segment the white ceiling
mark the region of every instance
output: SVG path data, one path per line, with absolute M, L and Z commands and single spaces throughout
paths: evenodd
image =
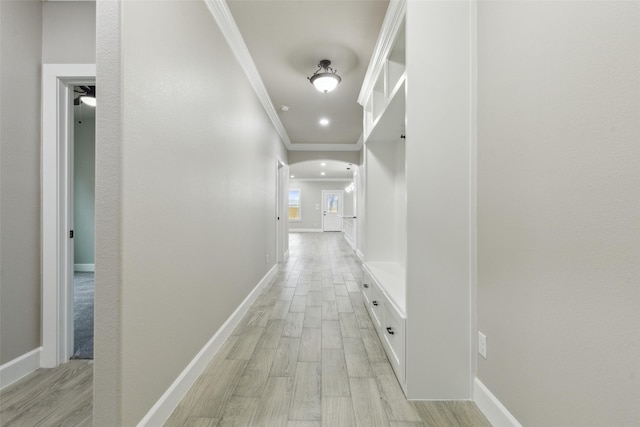
M 265 86 L 289 137 L 293 144 L 338 144 L 355 148 L 362 131 L 362 107 L 356 102 L 388 4 L 388 0 L 229 0 L 228 4 Z M 327 94 L 318 92 L 307 79 L 317 69 L 317 65 L 322 58 L 332 60 L 332 66 L 342 78 L 342 82 L 334 91 Z M 320 126 L 319 119 L 325 117 L 332 122 L 327 126 Z M 279 110 L 283 103 L 291 107 L 287 113 Z
M 340 179 L 346 181 L 350 180 L 356 170 L 357 172 L 357 166 L 342 161 L 324 160 L 313 160 L 291 164 L 289 168 L 290 179 L 322 180 L 327 179 L 336 180 L 334 179 Z M 326 175 L 321 175 L 323 171 Z M 350 167 L 350 171 L 346 169 Z

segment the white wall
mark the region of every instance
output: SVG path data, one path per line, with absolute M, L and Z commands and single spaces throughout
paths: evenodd
M 409 398 L 424 399 L 467 399 L 471 398 L 470 377 L 471 373 L 470 326 L 471 322 L 470 279 L 470 184 L 469 167 L 472 147 L 471 114 L 471 66 L 473 34 L 470 27 L 472 20 L 471 3 L 459 1 L 416 1 L 407 1 L 406 42 L 407 79 L 406 118 L 407 245 L 407 341 L 407 393 Z
M 478 7 L 478 326 L 487 335 L 488 359 L 478 358 L 478 376 L 524 426 L 640 426 L 640 58 L 640 2 L 524 2 L 478 1 Z
M 74 64 L 95 63 L 96 53 L 96 5 L 94 1 L 43 1 L 42 6 L 42 62 L 46 64 L 51 63 L 65 63 Z
M 97 125 L 97 215 L 95 415 L 95 425 L 134 425 L 138 422 L 273 265 L 275 254 L 276 159 L 287 160 L 285 149 L 249 83 L 203 2 L 101 2 L 98 6 L 98 83 L 107 96 L 101 97 Z
M 0 140 L 0 366 L 40 346 L 40 259 L 40 132 L 41 42 L 41 1 L 0 1 Z
M 84 105 L 74 108 L 74 235 L 74 264 L 94 264 L 95 228 L 95 108 Z
M 349 215 L 353 216 L 353 193 L 348 193 L 344 192 L 345 187 L 348 186 L 350 181 L 308 181 L 291 179 L 289 182 L 289 189 L 301 189 L 302 198 L 301 199 L 301 221 L 289 221 L 289 231 L 295 231 L 298 229 L 307 229 L 322 230 L 322 190 L 343 190 L 343 215 Z

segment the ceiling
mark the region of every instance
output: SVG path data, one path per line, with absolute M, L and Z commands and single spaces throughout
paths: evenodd
M 293 146 L 302 147 L 313 143 L 315 148 L 359 150 L 358 141 L 362 132 L 362 107 L 356 102 L 377 38 L 389 0 L 228 0 L 228 5 L 280 119 Z M 319 93 L 307 80 L 317 69 L 318 62 L 323 59 L 332 60 L 332 66 L 342 78 L 340 85 L 331 93 Z M 329 125 L 323 126 L 318 123 L 321 118 L 330 119 Z M 281 111 L 281 105 L 289 105 L 289 111 Z
M 353 175 L 357 170 L 357 166 L 342 161 L 328 160 L 314 160 L 295 163 L 289 166 L 290 179 L 319 180 L 334 180 L 338 179 L 346 181 L 350 180 Z

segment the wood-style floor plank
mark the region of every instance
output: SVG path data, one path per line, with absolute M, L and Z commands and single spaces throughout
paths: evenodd
M 270 377 L 268 381 L 264 392 L 261 398 L 254 416 L 252 424 L 258 426 L 286 427 L 288 423 L 288 414 L 293 390 L 294 378 L 290 377 Z
M 3 427 L 14 426 L 75 425 L 85 424 L 92 413 L 92 401 L 93 363 L 89 361 L 72 360 L 55 369 L 40 369 L 14 384 L 8 387 L 0 393 L 0 423 Z
M 380 393 L 375 378 L 358 378 L 352 377 L 350 379 L 351 396 L 356 420 L 357 427 L 385 427 L 389 425 L 382 401 L 382 397 Z
M 250 397 L 253 396 L 261 396 L 268 380 L 270 370 L 276 354 L 276 350 L 270 349 L 256 349 L 248 363 L 235 389 L 234 394 L 236 396 Z
M 350 396 L 350 392 L 349 381 L 345 363 L 344 352 L 342 349 L 322 349 L 322 396 L 337 396 L 339 397 Z
M 322 415 L 323 425 L 335 427 L 355 427 L 356 423 L 351 399 L 348 397 L 339 397 L 328 396 L 323 397 L 322 408 Z
M 304 328 L 302 333 L 299 357 L 298 361 L 321 361 L 321 329 L 313 328 Z
M 279 377 L 295 376 L 298 361 L 300 342 L 300 338 L 289 338 L 281 337 L 279 345 L 270 372 L 270 376 Z
M 290 312 L 287 318 L 284 329 L 282 335 L 283 337 L 296 338 L 301 337 L 301 335 L 304 323 L 305 314 L 303 309 L 303 312 Z
M 384 406 L 387 416 L 390 421 L 422 421 L 417 411 L 411 403 L 407 401 L 402 391 L 399 386 L 394 373 L 388 362 L 377 362 L 371 364 L 378 384 Z
M 296 420 L 317 421 L 321 420 L 321 366 L 320 362 L 299 362 L 296 369 L 294 391 L 291 405 L 289 413 L 289 420 Z
M 373 373 L 362 338 L 343 338 L 343 342 L 346 362 L 347 370 L 349 377 L 373 377 Z
M 247 365 L 247 361 L 242 360 L 224 359 L 218 369 L 210 374 L 200 376 L 194 387 L 194 393 L 190 396 L 194 399 L 189 406 L 189 416 L 199 418 L 220 418 L 225 405 L 227 401 L 231 396 Z
M 251 422 L 257 410 L 259 402 L 259 397 L 248 397 L 232 396 L 227 403 L 222 414 L 222 418 L 217 425 L 221 427 L 243 427 L 251 425 Z

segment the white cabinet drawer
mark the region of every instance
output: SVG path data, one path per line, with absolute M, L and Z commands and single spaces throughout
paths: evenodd
M 384 307 L 384 313 L 382 319 L 382 326 L 380 330 L 382 340 L 387 350 L 387 354 L 393 368 L 400 382 L 403 383 L 405 376 L 405 319 L 400 316 L 389 304 Z
M 370 274 L 365 270 L 364 271 L 362 289 L 363 296 L 365 301 L 365 303 L 368 307 L 371 303 L 371 298 L 374 285 L 373 286 L 373 281 Z
M 371 294 L 371 299 L 370 310 L 372 314 L 372 319 L 376 328 L 382 328 L 384 321 L 384 309 L 385 305 L 384 294 L 380 290 L 376 283 L 374 285 Z

